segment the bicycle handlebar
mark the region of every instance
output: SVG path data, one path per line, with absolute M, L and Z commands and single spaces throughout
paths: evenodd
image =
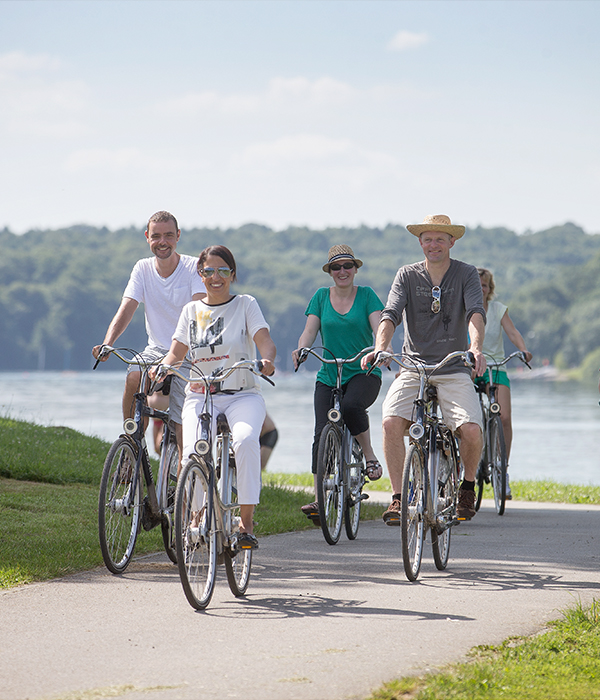
M 529 363 L 525 358 L 525 353 L 522 351 L 515 351 L 501 361 L 488 361 L 487 363 L 489 368 L 496 368 L 504 365 L 510 360 L 515 357 L 518 357 L 529 369 L 533 369 Z
M 158 383 L 163 380 L 168 373 L 172 373 L 188 383 L 203 382 L 208 389 L 213 385 L 224 381 L 235 371 L 239 369 L 246 369 L 268 382 L 273 386 L 275 386 L 274 382 L 268 377 L 262 373 L 263 363 L 261 360 L 240 360 L 230 367 L 218 370 L 209 375 L 202 374 L 198 368 L 192 367 L 192 371 L 198 372 L 198 376 L 192 377 L 187 377 L 175 367 L 170 365 L 159 364 L 154 381 Z
M 374 346 L 370 346 L 361 350 L 355 355 L 349 358 L 336 358 L 328 359 L 318 354 L 314 348 L 309 348 L 305 347 L 299 349 L 298 362 L 295 372 L 297 372 L 300 365 L 307 359 L 309 354 L 314 356 L 322 362 L 328 364 L 344 365 L 345 364 L 351 363 L 357 360 L 363 355 L 373 350 Z M 326 348 L 322 347 L 318 348 L 327 352 L 331 352 Z
M 450 362 L 454 359 L 461 358 L 466 366 L 475 367 L 475 359 L 472 351 L 455 351 L 450 353 L 439 362 L 435 364 L 428 364 L 416 358 L 400 353 L 396 354 L 383 351 L 379 351 L 376 355 L 367 374 L 368 374 L 376 367 L 388 360 L 393 360 L 400 366 L 410 370 L 416 370 L 419 374 L 423 374 L 429 370 L 432 374 Z
M 111 354 L 115 355 L 124 362 L 129 365 L 134 365 L 147 367 L 159 364 L 159 360 L 152 361 L 142 360 L 135 360 L 124 357 L 121 352 L 125 351 L 130 352 L 135 356 L 140 355 L 135 351 L 124 348 L 117 348 L 107 345 L 102 345 L 93 368 L 95 370 L 103 358 Z

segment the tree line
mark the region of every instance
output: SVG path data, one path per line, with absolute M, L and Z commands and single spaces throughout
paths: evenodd
M 102 340 L 136 260 L 151 255 L 142 230 L 133 227 L 114 231 L 87 226 L 75 226 L 59 230 L 34 230 L 18 236 L 6 229 L 0 232 L 0 331 L 1 335 L 0 370 L 81 370 L 91 368 L 91 347 Z M 470 228 L 452 250 L 453 257 L 493 270 L 498 299 L 509 305 L 511 317 L 525 338 L 537 365 L 547 361 L 564 368 L 580 366 L 600 349 L 600 239 L 569 223 L 543 231 L 519 235 L 505 228 Z M 398 266 L 423 259 L 419 243 L 400 223 L 384 227 L 330 228 L 321 231 L 295 227 L 280 231 L 249 223 L 236 229 L 183 229 L 178 251 L 196 256 L 205 246 L 219 243 L 228 246 L 235 255 L 238 268 L 237 292 L 253 294 L 259 301 L 277 344 L 280 370 L 291 369 L 290 355 L 304 326 L 306 304 L 316 289 L 329 284 L 329 277 L 321 270 L 331 244 L 348 243 L 364 264 L 357 275 L 357 284 L 372 286 L 384 302 Z M 146 338 L 142 312 L 140 308 L 119 345 L 138 349 L 144 346 Z M 400 336 L 393 344 L 400 349 Z

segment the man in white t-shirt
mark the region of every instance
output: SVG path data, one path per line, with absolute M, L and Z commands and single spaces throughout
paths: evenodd
M 142 355 L 144 359 L 151 361 L 163 357 L 168 351 L 182 309 L 188 302 L 203 298 L 205 294 L 205 285 L 197 271 L 197 257 L 177 254 L 176 249 L 181 233 L 174 215 L 160 210 L 149 219 L 145 235 L 154 257 L 141 259 L 135 264 L 118 310 L 110 324 L 102 344 L 93 347 L 92 355 L 97 359 L 102 345 L 114 345 L 131 321 L 139 304 L 144 303 L 146 328 L 148 335 L 148 344 Z M 175 424 L 178 444 L 181 450 L 181 412 L 184 396 L 184 382 L 175 376 L 171 383 L 169 398 L 169 409 L 171 418 Z M 122 405 L 124 418 L 133 417 L 134 395 L 139 388 L 140 372 L 131 367 L 127 375 Z

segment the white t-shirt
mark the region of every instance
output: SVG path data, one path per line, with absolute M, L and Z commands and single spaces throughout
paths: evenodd
M 202 301 L 194 301 L 186 305 L 181 313 L 173 338 L 189 348 L 188 357 L 190 357 L 193 365 L 207 375 L 218 369 L 229 367 L 241 360 L 256 359 L 256 349 L 253 339 L 256 333 L 263 328 L 269 329 L 256 299 L 249 295 L 236 295 L 226 303 L 217 305 L 210 305 Z M 254 375 L 245 369 L 234 372 L 220 387 L 229 390 L 250 389 L 256 386 Z M 198 375 L 193 366 L 190 378 Z M 201 386 L 189 385 L 193 391 Z
M 197 258 L 189 255 L 180 255 L 178 266 L 168 278 L 161 277 L 156 269 L 154 257 L 141 259 L 135 264 L 123 295 L 145 305 L 145 321 L 148 338 L 148 345 L 166 351 L 170 348 L 172 337 L 182 309 L 192 298 L 194 294 L 206 292 L 204 283 L 197 271 Z

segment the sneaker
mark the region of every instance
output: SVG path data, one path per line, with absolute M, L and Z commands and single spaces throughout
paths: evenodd
M 400 526 L 400 517 L 401 503 L 399 499 L 394 499 L 388 509 L 384 512 L 382 517 L 384 522 L 388 525 L 393 526 Z
M 476 515 L 475 502 L 475 492 L 470 490 L 462 489 L 459 490 L 459 495 L 457 511 L 457 518 L 460 520 L 469 520 Z
M 314 502 L 305 505 L 301 507 L 301 511 L 312 521 L 315 526 L 320 527 L 320 519 L 318 507 L 318 502 Z

